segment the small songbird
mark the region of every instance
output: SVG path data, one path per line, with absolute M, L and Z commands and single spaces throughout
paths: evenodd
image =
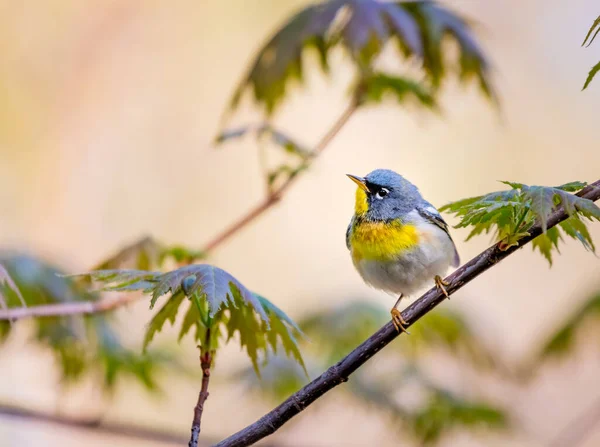
M 410 295 L 424 287 L 431 280 L 448 297 L 445 286 L 449 285 L 442 278 L 450 266 L 457 267 L 460 261 L 455 245 L 449 233 L 448 226 L 435 207 L 423 199 L 416 186 L 392 170 L 379 169 L 370 173 L 364 178 L 348 174 L 348 177 L 358 185 L 355 201 L 355 213 L 351 220 L 346 233 L 346 244 L 351 254 L 354 265 L 366 283 L 376 288 L 400 296 L 391 311 L 392 321 L 398 331 L 405 331 L 406 323 L 397 307 L 404 295 Z

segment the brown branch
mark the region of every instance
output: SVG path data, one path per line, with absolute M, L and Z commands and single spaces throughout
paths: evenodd
M 73 302 L 34 306 L 32 307 L 17 307 L 4 309 L 0 309 L 0 320 L 16 320 L 35 317 L 48 317 L 74 315 L 92 314 L 110 311 L 139 299 L 139 294 L 125 294 L 114 297 L 92 302 Z
M 215 447 L 241 447 L 250 445 L 274 433 L 289 420 L 336 386 L 348 380 L 349 376 L 399 335 L 392 323 L 388 323 L 349 354 L 318 377 L 254 423 L 219 443 Z M 519 246 L 514 246 L 502 251 L 497 243 L 462 266 L 446 278 L 449 284 L 446 289 L 450 295 L 542 233 L 541 225 L 536 225 L 530 229 L 530 234 L 519 241 Z M 446 297 L 436 288 L 432 288 L 406 309 L 402 314 L 409 327 L 443 301 Z M 576 195 L 595 201 L 600 199 L 600 179 Z M 553 212 L 548 221 L 548 229 L 569 217 L 561 207 Z
M 200 361 L 202 372 L 202 381 L 201 390 L 199 394 L 197 403 L 194 409 L 194 416 L 191 431 L 191 437 L 187 447 L 197 447 L 198 445 L 199 435 L 201 431 L 201 421 L 205 402 L 209 396 L 208 389 L 210 377 L 210 370 L 213 356 L 210 347 L 211 330 L 208 327 L 204 342 L 201 348 Z
M 202 251 L 206 252 L 211 251 L 249 224 L 279 201 L 284 193 L 294 182 L 298 178 L 298 174 L 290 177 L 274 191 L 273 191 L 259 204 L 206 244 Z M 357 99 L 353 99 L 352 101 L 334 123 L 327 133 L 323 136 L 313 149 L 312 154 L 313 159 L 322 152 L 339 132 L 358 108 L 360 103 Z
M 128 425 L 120 423 L 113 423 L 103 422 L 95 418 L 91 419 L 75 418 L 66 416 L 51 414 L 40 411 L 28 409 L 18 406 L 7 404 L 0 404 L 0 417 L 16 418 L 49 424 L 59 425 L 70 428 L 91 431 L 99 433 L 115 435 L 153 442 L 157 442 L 173 445 L 183 445 L 186 439 L 172 431 L 163 431 L 136 425 Z

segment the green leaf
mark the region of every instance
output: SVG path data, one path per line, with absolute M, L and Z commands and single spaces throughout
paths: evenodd
M 547 259 L 550 265 L 552 265 L 552 250 L 555 249 L 559 253 L 558 246 L 558 240 L 560 239 L 560 235 L 558 227 L 553 227 L 546 231 L 546 233 L 542 234 L 535 238 L 534 238 L 532 242 L 533 250 L 538 249 L 543 256 Z
M 254 294 L 231 275 L 223 270 L 210 265 L 200 264 L 186 266 L 166 273 L 131 270 L 119 270 L 97 271 L 75 276 L 95 281 L 104 282 L 103 290 L 139 290 L 152 295 L 151 308 L 161 296 L 170 293 L 169 299 L 153 317 L 148 327 L 144 342 L 145 349 L 168 320 L 175 324 L 177 312 L 185 296 L 189 297 L 192 303 L 184 317 L 179 334 L 179 340 L 195 326 L 195 339 L 202 345 L 206 337 L 207 331 L 211 331 L 211 346 L 202 348 L 215 351 L 222 336 L 228 341 L 234 337 L 235 333 L 239 333 L 241 346 L 247 353 L 258 375 L 259 371 L 259 361 L 268 357 L 271 351 L 276 351 L 279 343 L 283 346 L 285 353 L 305 368 L 298 346 L 298 337 L 302 335 L 293 321 L 276 306 L 265 298 Z
M 131 377 L 142 383 L 147 390 L 152 391 L 158 389 L 157 374 L 168 367 L 172 373 L 175 364 L 165 351 L 156 351 L 147 355 L 141 355 L 124 346 L 119 339 L 116 329 L 108 314 L 88 316 L 72 316 L 32 319 L 34 327 L 33 341 L 51 352 L 54 356 L 60 369 L 62 383 L 66 385 L 74 383 L 89 377 L 96 381 L 103 391 L 110 393 L 122 378 Z M 98 300 L 98 295 L 89 292 L 79 284 L 60 274 L 60 269 L 41 260 L 25 255 L 0 253 L 0 261 L 6 268 L 18 289 L 22 292 L 22 297 L 27 306 Z M 19 299 L 11 293 L 9 306 L 21 306 Z M 10 328 L 7 324 L 0 327 L 2 334 L 6 335 Z M 132 277 L 125 275 L 126 280 Z
M 596 18 L 589 30 L 581 46 L 585 46 L 587 42 L 587 46 L 591 45 L 591 44 L 597 35 L 600 31 L 600 17 Z M 592 34 L 594 31 L 595 30 L 593 37 Z M 588 44 L 588 40 L 589 38 L 589 42 Z
M 583 87 L 582 90 L 585 90 L 589 85 L 596 75 L 600 70 L 600 62 L 599 62 L 591 68 L 589 72 Z
M 582 189 L 588 185 L 586 182 L 574 181 L 575 182 L 570 182 L 556 187 L 556 189 L 558 189 L 569 192 L 576 192 Z
M 281 343 L 287 356 L 295 359 L 297 363 L 301 366 L 306 374 L 308 374 L 300 351 L 298 347 L 298 337 L 303 336 L 302 332 L 296 323 L 292 320 L 279 308 L 264 297 L 257 295 L 269 318 L 270 328 L 267 332 L 267 339 L 274 353 L 277 353 L 278 344 Z
M 502 410 L 485 402 L 471 401 L 457 396 L 445 391 L 438 391 L 431 396 L 429 404 L 412 416 L 415 436 L 424 446 L 436 443 L 441 437 L 445 433 L 456 427 L 467 428 L 484 427 L 496 429 L 506 428 L 508 424 L 508 418 Z
M 170 321 L 171 325 L 174 325 L 178 310 L 185 297 L 185 293 L 179 292 L 171 296 L 157 313 L 153 317 L 147 327 L 143 343 L 143 349 L 145 352 L 147 347 L 152 340 L 156 332 L 161 331 L 166 321 Z
M 547 228 L 547 221 L 554 207 L 554 203 L 553 201 L 555 193 L 554 188 L 543 187 L 539 186 L 528 186 L 524 185 L 522 188 L 526 199 L 528 199 L 530 203 L 530 208 L 539 220 L 542 227 L 543 232 L 546 232 Z
M 158 298 L 168 293 L 176 294 L 182 290 L 189 297 L 199 293 L 208 304 L 209 316 L 213 317 L 222 306 L 235 305 L 231 289 L 238 291 L 245 302 L 249 304 L 265 322 L 269 320 L 256 296 L 230 274 L 223 270 L 209 264 L 196 264 L 187 266 L 165 273 L 134 270 L 106 270 L 74 275 L 72 277 L 88 278 L 92 280 L 106 283 L 102 289 L 107 291 L 138 290 L 152 294 L 150 306 L 152 309 Z M 189 284 L 184 291 L 184 283 Z
M 432 2 L 385 2 L 373 0 L 333 0 L 308 6 L 289 19 L 257 53 L 248 71 L 236 89 L 231 102 L 231 108 L 236 109 L 245 90 L 252 90 L 256 101 L 264 107 L 266 115 L 271 115 L 287 95 L 290 84 L 296 81 L 302 84 L 305 74 L 303 56 L 307 49 L 316 49 L 322 70 L 328 74 L 330 50 L 341 46 L 350 57 L 359 75 L 371 72 L 375 61 L 389 41 L 397 42 L 402 58 L 419 58 L 429 82 L 436 88 L 449 70 L 444 69 L 442 47 L 448 39 L 457 43 L 459 64 L 459 79 L 464 82 L 473 77 L 477 79 L 482 91 L 492 97 L 487 61 L 472 35 L 468 23 L 451 11 Z M 347 20 L 340 20 L 342 16 Z
M 531 186 L 520 183 L 503 181 L 510 186 L 512 190 L 495 192 L 477 197 L 466 199 L 443 206 L 440 210 L 452 213 L 461 219 L 456 228 L 473 227 L 467 239 L 476 235 L 494 230 L 501 249 L 517 245 L 520 239 L 529 234 L 529 230 L 538 221 L 545 233 L 533 240 L 532 248 L 538 250 L 552 265 L 552 252 L 558 249 L 558 242 L 561 238 L 559 227 L 548 230 L 547 223 L 551 214 L 561 205 L 570 217 L 560 225 L 560 229 L 572 238 L 580 241 L 586 249 L 593 251 L 595 248 L 586 225 L 579 217 L 584 216 L 591 220 L 600 220 L 600 208 L 592 201 L 570 193 L 584 188 L 587 183 L 575 181 L 557 187 Z
M 381 73 L 376 73 L 359 82 L 358 88 L 364 90 L 364 101 L 367 103 L 380 103 L 386 95 L 393 97 L 400 103 L 404 103 L 408 100 L 415 100 L 427 109 L 437 109 L 438 105 L 432 92 L 422 83 L 416 82 L 407 78 Z
M 27 307 L 27 305 L 18 287 L 13 280 L 8 272 L 1 263 L 0 265 L 0 308 L 7 308 L 10 301 L 8 297 L 4 295 L 10 294 L 14 295 L 18 298 L 20 305 Z
M 590 234 L 584 222 L 577 216 L 573 216 L 559 223 L 560 228 L 570 237 L 577 240 L 581 242 L 586 249 L 590 251 L 595 252 L 595 247 Z

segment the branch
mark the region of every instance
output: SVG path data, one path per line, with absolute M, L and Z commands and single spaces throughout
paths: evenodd
M 289 420 L 336 386 L 347 381 L 349 376 L 399 335 L 392 323 L 389 322 L 344 358 L 256 422 L 217 444 L 216 447 L 240 447 L 250 445 L 274 433 Z M 538 224 L 531 228 L 529 235 L 519 240 L 519 245 L 502 250 L 495 244 L 462 266 L 445 279 L 450 284 L 445 288 L 450 295 L 542 233 L 542 227 Z M 435 287 L 427 292 L 405 310 L 402 315 L 409 327 L 443 301 L 446 297 Z M 581 191 L 576 195 L 595 201 L 600 199 L 600 179 Z M 547 227 L 550 228 L 569 217 L 561 207 L 554 211 L 549 218 Z
M 206 252 L 211 251 L 249 224 L 279 201 L 284 193 L 293 183 L 298 175 L 290 176 L 279 188 L 270 193 L 263 201 L 206 244 L 202 251 Z M 357 96 L 348 106 L 325 135 L 321 139 L 313 149 L 312 154 L 313 159 L 319 155 L 324 150 L 343 127 L 358 108 L 360 104 Z
M 197 447 L 199 436 L 201 429 L 201 420 L 205 403 L 209 395 L 208 390 L 210 375 L 210 369 L 212 362 L 212 354 L 210 350 L 211 336 L 211 331 L 209 327 L 207 330 L 205 340 L 201 349 L 200 362 L 203 376 L 202 381 L 201 390 L 199 394 L 197 403 L 194 409 L 194 416 L 191 431 L 191 437 L 187 447 Z
M 0 309 L 0 320 L 16 320 L 37 317 L 47 317 L 90 314 L 101 313 L 109 311 L 125 305 L 138 299 L 139 294 L 126 294 L 93 302 L 72 302 L 46 305 L 42 305 L 31 307 L 20 307 Z
M 182 437 L 174 432 L 157 430 L 135 425 L 127 425 L 120 423 L 105 423 L 95 419 L 74 418 L 65 416 L 51 414 L 39 411 L 26 409 L 21 407 L 7 404 L 0 404 L 0 417 L 16 418 L 51 424 L 59 425 L 71 428 L 93 431 L 99 433 L 128 437 L 155 443 L 163 443 L 171 445 L 182 445 L 185 441 Z

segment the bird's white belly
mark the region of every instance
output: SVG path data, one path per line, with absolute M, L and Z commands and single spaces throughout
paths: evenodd
M 448 270 L 454 256 L 454 248 L 452 243 L 445 232 L 434 225 L 428 225 L 426 230 L 422 232 L 420 243 L 414 248 L 401 254 L 396 260 L 386 262 L 371 260 L 360 260 L 354 264 L 365 282 L 374 287 L 398 295 L 411 295 L 420 290 L 434 285 L 434 279 L 436 275 L 444 276 Z

